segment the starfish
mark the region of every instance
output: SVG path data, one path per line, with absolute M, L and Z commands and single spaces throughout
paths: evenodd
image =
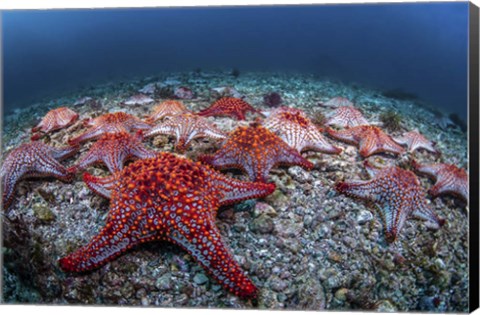
M 420 164 L 414 161 L 412 161 L 413 167 L 417 172 L 428 175 L 436 179 L 436 184 L 428 191 L 430 195 L 436 197 L 442 194 L 450 194 L 459 197 L 468 203 L 469 199 L 468 174 L 465 170 L 452 164 L 436 163 L 438 164 Z
M 250 127 L 239 127 L 231 133 L 230 137 L 225 142 L 222 147 L 213 155 L 204 155 L 200 157 L 201 161 L 212 165 L 217 168 L 238 168 L 244 170 L 252 181 L 266 182 L 271 168 L 279 164 L 292 165 L 299 165 L 307 169 L 313 168 L 313 164 L 304 158 L 294 149 L 290 147 L 279 137 L 264 127 L 254 122 Z
M 326 139 L 322 135 L 318 129 L 305 114 L 302 110 L 286 107 L 280 107 L 272 112 L 264 122 L 263 126 L 276 134 L 290 146 L 299 152 L 307 150 L 313 150 L 331 154 L 339 154 L 342 150 L 328 143 Z
M 238 98 L 230 97 L 223 97 L 216 101 L 209 107 L 199 112 L 198 115 L 203 116 L 227 116 L 234 117 L 239 120 L 245 120 L 245 114 L 248 112 L 259 112 L 249 104 L 243 100 Z
M 104 134 L 96 143 L 94 143 L 86 155 L 81 158 L 70 170 L 75 173 L 78 169 L 83 169 L 95 163 L 102 162 L 106 165 L 110 172 L 114 173 L 122 169 L 125 161 L 132 158 L 137 158 L 142 159 L 155 157 L 156 152 L 145 148 L 142 143 L 143 137 L 140 130 L 134 135 L 124 132 Z
M 425 220 L 427 227 L 434 229 L 438 229 L 445 223 L 445 219 L 440 219 L 434 212 L 432 208 L 427 204 L 424 192 L 417 177 L 410 171 L 405 170 L 398 167 L 388 167 L 381 169 L 374 168 L 366 160 L 364 164 L 368 173 L 373 178 L 369 181 L 355 180 L 348 182 L 340 182 L 336 184 L 335 189 L 339 192 L 354 197 L 366 200 L 374 203 L 378 208 L 384 223 L 386 232 L 386 239 L 389 243 L 394 242 L 408 218 L 413 217 L 420 219 Z
M 394 142 L 392 138 L 384 132 L 379 127 L 362 125 L 338 131 L 328 128 L 326 130 L 328 134 L 337 139 L 345 142 L 354 144 L 359 146 L 359 152 L 362 157 L 367 157 L 377 153 L 386 152 L 394 154 L 400 154 L 405 151 L 401 146 Z
M 134 130 L 150 129 L 151 125 L 147 123 L 142 121 L 136 117 L 132 115 L 122 112 L 118 112 L 114 113 L 109 113 L 99 116 L 86 124 L 92 127 L 82 134 L 74 138 L 69 140 L 69 144 L 77 144 L 89 140 L 98 138 L 102 135 L 106 133 L 127 132 Z
M 185 113 L 189 112 L 188 111 L 184 104 L 180 101 L 174 100 L 167 100 L 153 107 L 153 113 L 145 120 L 150 123 L 163 119 L 168 116 L 173 116 Z
M 352 106 L 339 106 L 332 112 L 326 115 L 327 120 L 324 125 L 332 125 L 340 127 L 344 127 L 348 128 L 357 126 L 362 125 L 369 125 L 369 122 L 364 118 L 362 114 L 359 110 Z
M 392 139 L 396 142 L 401 145 L 407 145 L 408 152 L 412 152 L 419 149 L 424 149 L 430 152 L 438 154 L 439 152 L 434 147 L 432 142 L 427 139 L 421 134 L 415 130 L 406 133 L 401 137 Z
M 49 146 L 41 142 L 36 141 L 20 145 L 20 146 L 9 153 L 3 162 L 0 171 L 0 176 L 2 181 L 3 199 L 3 206 L 6 210 L 12 201 L 17 183 L 24 179 L 30 178 L 47 177 L 51 176 L 64 181 L 69 181 L 73 178 L 73 174 L 60 164 L 57 160 L 62 160 L 76 153 L 80 147 L 72 147 L 57 148 Z
M 190 144 L 193 139 L 206 137 L 214 139 L 222 139 L 226 138 L 226 134 L 220 130 L 212 123 L 207 119 L 203 117 L 191 114 L 184 114 L 166 118 L 166 120 L 155 126 L 144 135 L 148 137 L 154 136 L 160 134 L 175 136 L 176 140 L 175 149 L 180 152 L 182 152 L 189 148 Z
M 78 119 L 79 115 L 72 110 L 66 107 L 61 107 L 56 109 L 51 110 L 43 117 L 41 121 L 36 127 L 32 128 L 32 133 L 39 131 L 44 133 L 48 133 L 71 125 Z M 42 136 L 39 133 L 31 136 L 31 141 L 37 140 Z
M 323 102 L 319 103 L 320 106 L 329 107 L 333 107 L 350 106 L 354 106 L 354 105 L 351 101 L 346 98 L 342 97 L 335 97 L 324 103 Z
M 212 276 L 227 290 L 243 298 L 255 298 L 258 290 L 233 257 L 215 224 L 215 217 L 220 206 L 234 203 L 243 200 L 261 197 L 271 194 L 275 188 L 274 184 L 244 182 L 230 178 L 199 163 L 167 153 L 159 153 L 155 158 L 136 161 L 125 168 L 115 176 L 116 180 L 106 188 L 110 197 L 110 208 L 105 226 L 101 230 L 87 245 L 59 260 L 60 267 L 65 271 L 74 272 L 81 272 L 97 268 L 114 259 L 122 253 L 138 244 L 156 240 L 170 241 L 184 248 Z

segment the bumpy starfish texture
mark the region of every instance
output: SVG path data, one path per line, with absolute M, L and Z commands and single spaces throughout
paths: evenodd
M 427 139 L 421 134 L 417 131 L 411 131 L 406 133 L 401 137 L 392 139 L 401 145 L 406 145 L 409 152 L 412 152 L 419 149 L 424 149 L 430 152 L 435 153 L 439 153 L 434 147 L 432 142 Z
M 233 117 L 239 120 L 245 120 L 245 114 L 248 112 L 259 112 L 249 104 L 243 100 L 238 98 L 230 97 L 223 97 L 215 102 L 209 107 L 199 112 L 198 115 L 203 116 L 228 116 Z
M 143 130 L 151 128 L 150 124 L 142 121 L 136 117 L 132 115 L 122 112 L 118 112 L 114 113 L 108 113 L 100 116 L 94 119 L 90 122 L 88 122 L 88 126 L 93 126 L 82 134 L 76 137 L 69 140 L 69 144 L 76 144 L 87 141 L 93 139 L 97 139 L 106 133 L 126 132 L 130 132 L 134 130 Z
M 435 197 L 444 194 L 450 194 L 459 197 L 468 203 L 469 197 L 468 176 L 467 171 L 452 164 L 436 163 L 438 164 L 420 164 L 414 161 L 413 162 L 413 167 L 417 172 L 428 175 L 436 179 L 436 184 L 428 190 L 429 194 Z
M 78 119 L 79 115 L 72 110 L 66 107 L 62 107 L 55 109 L 51 110 L 43 117 L 41 121 L 36 127 L 32 128 L 32 132 L 39 132 L 48 133 L 52 131 L 64 128 L 71 125 Z M 31 140 L 38 140 L 41 136 L 40 134 L 36 134 L 32 136 Z
M 364 118 L 362 113 L 359 110 L 352 106 L 340 106 L 330 113 L 326 115 L 327 120 L 324 125 L 338 126 L 339 127 L 348 128 L 363 125 L 369 125 L 369 122 Z
M 332 154 L 339 154 L 342 150 L 334 146 L 327 142 L 318 129 L 305 114 L 302 110 L 286 107 L 280 107 L 271 113 L 263 123 L 263 126 L 276 134 L 290 146 L 299 152 L 307 150 L 312 150 Z
M 96 268 L 115 258 L 135 245 L 149 241 L 164 240 L 180 245 L 220 283 L 229 291 L 243 298 L 255 298 L 258 290 L 234 259 L 215 224 L 215 217 L 220 206 L 244 200 L 266 196 L 274 191 L 276 185 L 270 184 L 245 182 L 229 178 L 199 163 L 167 153 L 160 153 L 156 158 L 139 160 L 126 167 L 116 176 L 117 180 L 110 183 L 106 189 L 111 197 L 110 202 L 110 209 L 105 226 L 88 244 L 59 261 L 60 267 L 65 271 L 80 272 Z
M 343 130 L 337 131 L 330 128 L 326 129 L 327 133 L 336 139 L 359 146 L 359 152 L 362 157 L 367 157 L 379 153 L 388 152 L 386 153 L 399 154 L 405 152 L 404 148 L 399 145 L 388 135 L 378 127 L 372 126 L 364 126 L 358 126 Z
M 255 123 L 248 127 L 237 127 L 223 145 L 215 154 L 201 156 L 200 160 L 217 168 L 238 168 L 244 170 L 252 181 L 266 182 L 271 168 L 277 165 L 299 165 L 304 168 L 309 169 L 313 168 L 313 164 L 304 158 L 294 149 L 290 147 L 279 137 L 261 125 Z
M 102 162 L 106 165 L 110 172 L 114 173 L 122 169 L 126 160 L 135 158 L 142 159 L 155 157 L 156 152 L 145 148 L 142 142 L 143 137 L 140 130 L 134 135 L 124 132 L 104 134 L 96 143 L 94 143 L 86 155 L 81 158 L 70 170 L 73 172 L 83 169 L 95 163 Z
M 157 105 L 153 107 L 153 111 L 151 115 L 145 120 L 148 122 L 154 122 L 162 119 L 169 116 L 173 116 L 188 113 L 188 111 L 184 104 L 180 101 L 174 100 L 166 100 Z
M 226 134 L 215 126 L 214 124 L 204 117 L 190 114 L 184 114 L 171 117 L 168 117 L 162 122 L 153 127 L 145 135 L 145 137 L 149 137 L 161 134 L 166 135 L 175 136 L 176 138 L 175 149 L 180 152 L 187 150 L 190 146 L 192 140 L 199 138 L 223 139 L 226 138 Z
M 354 106 L 354 105 L 351 101 L 346 98 L 342 97 L 335 97 L 324 103 L 320 103 L 321 106 L 328 107 L 333 107 L 350 106 Z
M 417 177 L 412 172 L 396 167 L 388 167 L 381 169 L 377 169 L 373 167 L 367 162 L 365 162 L 365 167 L 372 179 L 368 181 L 358 180 L 337 183 L 335 187 L 338 192 L 354 197 L 366 200 L 374 203 L 378 208 L 384 223 L 386 239 L 389 242 L 394 242 L 408 218 L 412 217 L 425 220 L 427 227 L 434 229 L 438 229 L 444 224 L 445 220 L 438 217 L 427 203 L 424 192 Z
M 3 162 L 0 171 L 0 176 L 2 181 L 3 199 L 3 206 L 6 210 L 13 199 L 17 183 L 22 180 L 27 178 L 50 177 L 54 177 L 66 181 L 73 179 L 73 174 L 69 171 L 57 161 L 64 159 L 74 154 L 78 151 L 78 147 L 72 147 L 57 148 L 49 146 L 41 142 L 32 142 L 21 145 L 9 153 Z

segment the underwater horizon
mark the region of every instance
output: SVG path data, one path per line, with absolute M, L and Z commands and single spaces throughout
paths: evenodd
M 236 68 L 242 72 L 253 71 L 264 71 L 311 74 L 348 84 L 352 83 L 389 92 L 396 96 L 416 98 L 446 114 L 455 113 L 466 122 L 467 108 L 467 96 L 468 2 L 450 3 L 353 4 L 323 5 L 171 8 L 50 10 L 2 11 L 4 83 L 4 111 L 8 113 L 15 108 L 29 106 L 43 98 L 74 92 L 96 84 L 171 71 L 230 69 Z

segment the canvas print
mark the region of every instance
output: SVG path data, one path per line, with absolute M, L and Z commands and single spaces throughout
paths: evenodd
M 1 169 L 2 205 L 2 303 L 12 304 L 89 305 L 288 310 L 338 310 L 467 312 L 469 308 L 469 210 L 467 122 L 469 3 L 420 3 L 116 9 L 8 10 L 2 12 L 3 114 Z

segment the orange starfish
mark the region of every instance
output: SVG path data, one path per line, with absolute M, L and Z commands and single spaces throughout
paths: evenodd
M 209 107 L 199 112 L 198 115 L 203 116 L 227 116 L 234 117 L 239 120 L 245 120 L 245 116 L 246 112 L 259 112 L 249 104 L 243 100 L 238 98 L 230 97 L 223 97 L 215 102 Z
M 369 175 L 374 178 L 368 181 L 354 180 L 347 182 L 338 182 L 335 187 L 338 192 L 343 193 L 349 196 L 366 200 L 372 202 L 377 205 L 380 214 L 384 222 L 386 231 L 386 240 L 389 242 L 394 242 L 408 218 L 412 216 L 426 221 L 428 227 L 434 229 L 438 229 L 444 224 L 445 220 L 438 218 L 431 207 L 427 204 L 424 192 L 417 177 L 412 172 L 396 167 L 388 167 L 381 169 L 377 169 L 373 167 L 365 160 L 364 164 Z
M 401 146 L 394 142 L 392 138 L 384 132 L 379 127 L 362 125 L 343 130 L 337 131 L 330 128 L 326 129 L 327 133 L 334 138 L 345 142 L 354 144 L 359 146 L 359 152 L 362 157 L 367 157 L 374 154 L 385 152 L 396 154 L 400 154 L 405 151 Z
M 362 125 L 369 125 L 369 122 L 364 118 L 362 113 L 359 110 L 352 106 L 340 106 L 330 113 L 326 115 L 327 120 L 324 125 L 328 125 L 348 128 L 357 126 Z
M 181 114 L 188 113 L 189 112 L 185 106 L 181 101 L 173 100 L 167 100 L 162 102 L 158 105 L 154 106 L 152 114 L 145 120 L 150 123 L 163 119 L 168 116 L 173 116 Z
M 51 110 L 43 117 L 41 121 L 36 127 L 32 128 L 32 133 L 39 131 L 44 133 L 48 133 L 71 125 L 78 119 L 79 115 L 72 110 L 66 107 L 61 107 L 56 109 Z M 38 140 L 41 136 L 40 132 L 39 134 L 32 135 L 31 140 Z
M 415 130 L 406 133 L 401 137 L 392 139 L 396 142 L 401 145 L 406 145 L 409 152 L 412 152 L 419 149 L 424 149 L 430 152 L 438 154 L 439 153 L 434 147 L 432 142 L 427 139 L 421 134 Z
M 257 181 L 266 182 L 268 178 L 268 174 L 271 168 L 279 164 L 290 165 L 299 165 L 307 169 L 313 168 L 313 164 L 304 158 L 294 149 L 290 147 L 280 138 L 261 125 L 254 123 L 249 127 L 239 127 L 233 131 L 222 147 L 215 154 L 201 156 L 200 160 L 217 168 L 239 168 L 244 170 L 252 181 Z
M 200 116 L 189 114 L 184 114 L 166 118 L 166 120 L 155 126 L 146 133 L 145 136 L 149 137 L 161 134 L 173 136 L 176 136 L 176 140 L 175 149 L 182 152 L 188 149 L 192 140 L 194 139 L 207 137 L 214 139 L 222 139 L 226 138 L 226 134 L 218 128 L 206 118 Z
M 263 123 L 263 126 L 276 134 L 290 146 L 299 152 L 307 150 L 312 150 L 332 154 L 339 154 L 342 150 L 330 144 L 322 135 L 318 129 L 311 121 L 302 110 L 286 107 L 280 107 L 272 112 Z
M 81 272 L 97 268 L 114 259 L 127 250 L 141 243 L 158 240 L 169 241 L 182 247 L 212 276 L 227 290 L 245 299 L 256 298 L 258 290 L 234 259 L 216 225 L 215 218 L 219 207 L 225 205 L 248 199 L 261 197 L 271 194 L 275 188 L 274 184 L 244 182 L 227 177 L 199 163 L 167 153 L 160 153 L 157 157 L 134 162 L 119 172 L 105 189 L 110 197 L 110 208 L 105 226 L 100 231 L 87 245 L 59 260 L 60 267 L 65 271 Z M 88 180 L 96 180 L 90 176 Z
M 118 112 L 114 113 L 108 113 L 100 116 L 87 123 L 88 125 L 93 126 L 82 134 L 76 137 L 69 140 L 69 144 L 77 144 L 89 140 L 98 138 L 105 133 L 128 132 L 135 130 L 150 129 L 151 125 L 142 121 L 136 117 L 132 115 L 122 112 Z
M 141 142 L 143 137 L 140 131 L 133 135 L 125 132 L 111 133 L 104 134 L 96 143 L 94 143 L 86 155 L 81 158 L 76 164 L 69 169 L 73 172 L 85 168 L 95 163 L 102 162 L 105 164 L 111 173 L 121 170 L 125 161 L 129 159 L 136 158 L 142 159 L 155 157 L 156 152 L 145 148 Z

